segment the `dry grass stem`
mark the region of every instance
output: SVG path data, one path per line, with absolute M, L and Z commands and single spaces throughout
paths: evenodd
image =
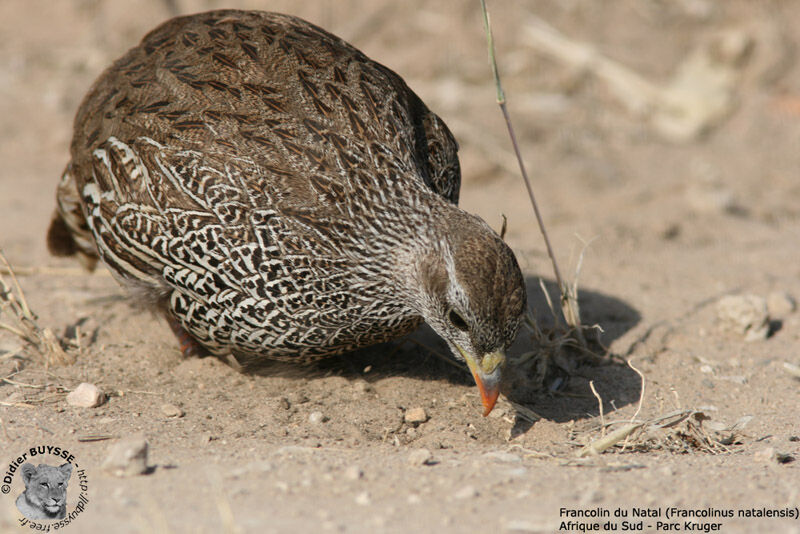
M 8 383 L 8 384 L 20 387 L 36 389 L 45 389 L 50 385 L 44 385 L 30 384 L 18 382 L 10 379 L 13 374 L 1 379 L 4 382 Z
M 789 362 L 784 362 L 783 365 L 784 368 L 788 373 L 796 378 L 800 379 L 800 366 L 793 364 Z
M 632 433 L 644 426 L 644 423 L 629 424 L 622 428 L 614 431 L 592 442 L 585 446 L 576 453 L 578 458 L 582 458 L 591 455 L 597 455 L 620 442 L 627 439 Z
M 518 444 L 514 444 L 509 447 L 509 450 L 518 450 L 526 457 L 541 459 L 554 460 L 558 458 L 552 454 L 544 453 L 526 448 Z
M 94 435 L 85 435 L 77 437 L 77 442 L 90 442 L 103 441 L 113 439 L 117 439 L 119 436 L 108 434 L 98 434 Z
M 559 289 L 562 312 L 567 323 L 571 328 L 571 333 L 577 337 L 580 344 L 585 347 L 585 341 L 582 336 L 581 325 L 577 300 L 577 293 L 564 283 L 540 210 L 519 148 L 512 122 L 506 105 L 506 101 L 499 74 L 489 16 L 485 0 L 481 0 L 484 29 L 487 41 L 488 54 L 496 89 L 496 99 L 504 118 L 520 171 L 533 208 L 536 219 L 552 264 L 555 278 Z
M 544 295 L 546 302 L 551 313 L 553 317 L 556 327 L 560 326 L 561 316 L 557 313 L 556 313 L 555 309 L 548 291 L 547 291 L 542 278 L 539 278 L 539 285 Z
M 632 425 L 641 411 L 644 399 L 645 391 L 645 378 L 643 374 L 633 365 L 629 359 L 627 362 L 628 366 L 633 370 L 639 375 L 641 384 L 639 400 L 636 410 L 631 418 L 630 422 Z M 624 451 L 628 444 L 628 438 L 626 437 L 622 447 Z
M 4 254 L 0 250 L 0 259 L 4 267 L 4 271 L 12 279 L 13 288 L 0 274 L 0 314 L 4 313 L 14 320 L 12 324 L 0 323 L 0 329 L 8 331 L 31 345 L 44 357 L 46 367 L 52 364 L 67 364 L 74 363 L 74 357 L 64 351 L 59 341 L 50 329 L 40 327 L 37 321 L 37 316 L 32 312 L 14 271 Z
M 596 390 L 594 385 L 594 381 L 590 381 L 589 384 L 591 390 L 593 394 L 598 401 L 599 413 L 601 420 L 601 430 L 604 435 L 605 433 L 605 423 L 604 412 L 603 401 L 601 397 Z
M 0 401 L 0 406 L 9 407 L 35 408 L 36 406 L 34 404 L 23 402 L 14 402 Z
M 630 360 L 627 361 L 628 366 L 638 374 L 640 378 L 641 382 L 640 396 L 637 408 L 634 414 L 631 419 L 632 424 L 641 411 L 645 394 L 646 381 L 643 373 L 639 370 L 632 364 Z
M 535 423 L 540 420 L 545 419 L 533 410 L 526 406 L 522 404 L 509 400 L 509 401 L 516 411 L 518 416 L 522 418 L 531 423 Z

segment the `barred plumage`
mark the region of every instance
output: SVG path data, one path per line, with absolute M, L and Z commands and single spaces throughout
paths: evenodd
M 223 10 L 173 19 L 158 27 L 100 76 L 78 110 L 69 164 L 58 190 L 58 209 L 48 239 L 53 254 L 79 254 L 90 269 L 98 256 L 122 283 L 162 307 L 179 326 L 213 354 L 232 354 L 241 361 L 262 357 L 303 362 L 406 335 L 424 319 L 448 341 L 458 357 L 465 356 L 477 378 L 497 379 L 502 362 L 484 358 L 505 348 L 515 336 L 526 300 L 521 273 L 512 252 L 483 221 L 456 208 L 461 181 L 456 142 L 444 123 L 424 105 L 399 76 L 333 35 L 298 18 L 277 14 Z

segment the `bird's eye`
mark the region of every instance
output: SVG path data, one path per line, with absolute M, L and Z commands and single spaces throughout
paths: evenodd
M 470 328 L 463 317 L 456 311 L 451 309 L 448 315 L 448 319 L 454 327 L 461 331 L 466 331 Z

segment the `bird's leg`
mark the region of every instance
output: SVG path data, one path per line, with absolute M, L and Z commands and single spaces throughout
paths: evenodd
M 201 357 L 207 355 L 205 348 L 201 345 L 183 328 L 178 320 L 169 313 L 165 313 L 166 318 L 168 323 L 178 340 L 181 353 L 184 358 L 195 357 Z

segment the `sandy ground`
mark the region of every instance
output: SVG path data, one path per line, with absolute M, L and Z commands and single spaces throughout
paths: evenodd
M 552 359 L 545 379 L 522 366 L 511 393 L 522 409 L 503 397 L 491 416 L 483 419 L 476 390 L 467 374 L 434 355 L 447 349 L 429 330 L 306 370 L 275 366 L 243 375 L 212 358 L 181 360 L 173 335 L 160 319 L 130 306 L 108 273 L 85 274 L 75 262 L 49 257 L 44 238 L 54 204 L 54 189 L 68 156 L 72 118 L 87 87 L 105 66 L 171 13 L 167 1 L 3 0 L 0 14 L 0 242 L 42 327 L 50 327 L 76 359 L 72 365 L 45 365 L 45 358 L 5 331 L 0 336 L 0 445 L 3 474 L 11 460 L 39 444 L 66 447 L 84 472 L 89 503 L 67 528 L 75 532 L 550 532 L 609 522 L 653 532 L 671 509 L 732 512 L 733 518 L 693 520 L 708 530 L 717 523 L 722 532 L 800 532 L 799 519 L 738 517 L 751 508 L 795 511 L 800 503 L 800 383 L 786 364 L 800 365 L 800 317 L 790 302 L 800 295 L 800 127 L 799 2 L 599 1 L 594 0 L 493 2 L 495 34 L 509 104 L 561 266 L 570 279 L 586 242 L 588 246 L 579 279 L 583 323 L 601 325 L 608 352 L 598 364 L 567 350 Z M 499 229 L 504 213 L 508 218 L 508 238 L 527 276 L 532 307 L 547 330 L 552 322 L 537 280 L 552 288 L 552 276 L 494 99 L 477 1 L 328 2 L 178 0 L 174 4 L 182 13 L 229 6 L 290 12 L 318 23 L 397 71 L 451 127 L 462 145 L 462 205 Z M 631 110 L 636 94 L 623 97 L 590 67 L 571 66 L 532 43 L 535 17 L 665 88 L 693 53 L 726 32 L 730 38 L 708 53 L 727 62 L 728 106 L 698 135 L 676 140 L 654 124 L 654 109 Z M 718 304 L 727 295 L 750 295 L 769 300 L 768 333 L 751 340 L 721 327 Z M 646 422 L 677 411 L 700 411 L 670 428 L 647 427 L 602 455 L 577 459 L 579 448 L 635 416 L 642 383 L 626 358 L 647 378 L 638 420 Z M 114 478 L 99 468 L 112 444 L 135 433 L 149 441 L 149 475 Z M 69 406 L 64 397 L 81 382 L 96 383 L 109 397 L 98 409 Z M 16 475 L 9 495 L 0 495 L 0 531 L 22 532 L 13 500 L 23 487 Z M 555 355 L 523 331 L 512 354 L 535 350 L 538 355 Z M 609 511 L 611 518 L 569 518 L 576 511 Z M 81 492 L 74 474 L 67 510 L 73 511 Z M 635 519 L 633 507 L 662 512 L 662 518 Z M 420 407 L 427 412 L 423 423 L 404 419 Z M 590 382 L 604 402 L 602 419 Z

